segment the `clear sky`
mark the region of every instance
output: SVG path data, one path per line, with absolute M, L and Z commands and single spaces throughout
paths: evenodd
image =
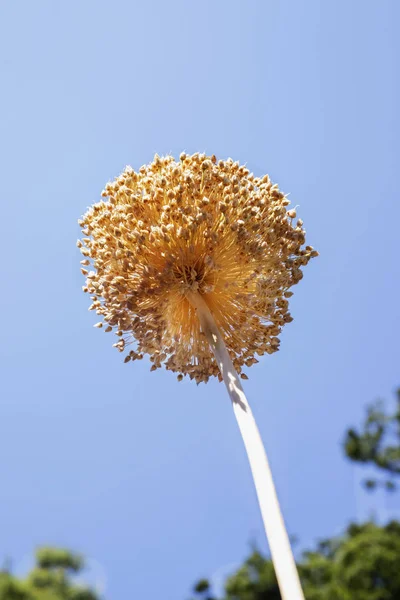
M 130 163 L 136 169 L 157 154 L 202 151 L 246 163 L 258 175 L 268 173 L 290 197 L 307 229 L 308 240 L 321 254 L 309 264 L 292 300 L 293 321 L 282 334 L 281 351 L 252 368 L 245 386 L 269 454 L 288 527 L 303 548 L 319 537 L 339 533 L 350 519 L 364 518 L 374 506 L 382 519 L 397 508 L 382 499 L 368 500 L 359 489 L 360 473 L 343 460 L 340 444 L 345 428 L 362 420 L 364 405 L 381 394 L 389 398 L 400 381 L 398 349 L 400 316 L 398 167 L 399 163 L 399 0 L 346 0 L 182 1 L 75 0 L 68 2 L 3 0 L 0 5 L 1 48 L 0 146 L 2 246 L 0 307 L 2 316 L 0 358 L 0 558 L 9 554 L 20 569 L 37 543 L 66 545 L 88 555 L 95 579 L 104 582 L 106 598 L 187 599 L 192 583 L 202 575 L 217 580 L 244 557 L 252 540 L 267 549 L 247 461 L 227 394 L 217 381 L 198 387 L 165 371 L 150 373 L 148 361 L 124 365 L 110 338 L 92 326 L 97 317 L 87 311 L 88 299 L 81 291 L 78 217 L 98 198 L 104 185 Z

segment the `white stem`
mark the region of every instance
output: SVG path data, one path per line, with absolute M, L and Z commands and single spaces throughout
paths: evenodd
M 204 299 L 197 293 L 190 292 L 186 295 L 190 303 L 196 308 L 202 330 L 211 346 L 232 402 L 234 411 L 242 436 L 250 464 L 264 525 L 279 586 L 282 600 L 304 600 L 304 597 L 287 533 L 280 508 L 268 460 L 258 428 L 243 390 L 241 383 L 213 317 Z

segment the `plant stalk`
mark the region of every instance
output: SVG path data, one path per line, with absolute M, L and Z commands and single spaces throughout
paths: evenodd
M 187 292 L 187 299 L 196 310 L 202 330 L 211 346 L 230 397 L 246 450 L 250 465 L 273 563 L 278 582 L 282 600 L 304 600 L 304 597 L 290 543 L 280 508 L 270 467 L 261 437 L 250 407 L 245 395 L 239 378 L 214 319 L 204 299 L 196 292 Z

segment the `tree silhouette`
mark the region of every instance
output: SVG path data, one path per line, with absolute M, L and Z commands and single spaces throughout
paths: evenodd
M 346 455 L 350 460 L 361 463 L 373 465 L 387 476 L 383 479 L 368 479 L 363 482 L 366 488 L 370 490 L 382 485 L 392 492 L 396 487 L 395 479 L 400 475 L 400 387 L 397 394 L 396 410 L 391 415 L 386 412 L 384 403 L 381 399 L 367 407 L 367 413 L 361 430 L 357 431 L 353 428 L 347 430 L 344 442 L 344 450 Z
M 297 565 L 307 600 L 400 600 L 400 522 L 393 521 L 383 526 L 370 522 L 350 525 L 342 536 L 320 541 L 313 551 L 304 552 Z M 381 400 L 367 407 L 365 420 L 361 432 L 351 428 L 346 432 L 344 444 L 345 456 L 352 461 L 373 465 L 387 476 L 382 480 L 368 480 L 364 483 L 369 490 L 381 484 L 388 490 L 395 489 L 395 478 L 400 475 L 400 388 L 397 392 L 397 410 L 392 414 L 388 414 Z M 241 567 L 226 580 L 224 594 L 219 600 L 281 600 L 271 560 L 254 549 Z M 212 594 L 211 584 L 203 578 L 193 589 L 197 600 L 217 600 Z
M 11 574 L 7 567 L 0 571 L 0 600 L 99 600 L 97 594 L 90 588 L 78 585 L 73 581 L 72 576 L 81 572 L 84 567 L 84 561 L 81 556 L 66 550 L 47 547 L 37 549 L 35 557 L 35 565 L 25 578 L 18 578 Z

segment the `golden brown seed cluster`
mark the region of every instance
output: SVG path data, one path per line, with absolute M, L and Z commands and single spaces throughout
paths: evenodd
M 125 362 L 149 355 L 154 370 L 163 366 L 179 374 L 178 379 L 187 374 L 199 383 L 219 374 L 218 368 L 193 308 L 186 298 L 187 291 L 200 293 L 209 307 L 223 336 L 236 369 L 241 373 L 243 365 L 250 366 L 257 362 L 257 356 L 278 351 L 278 336 L 284 324 L 292 320 L 288 308 L 289 289 L 303 277 L 301 269 L 317 252 L 310 246 L 304 246 L 305 236 L 301 220 L 296 221 L 296 210 L 286 210 L 289 202 L 268 177 L 256 178 L 247 168 L 232 160 L 220 161 L 202 154 L 187 155 L 182 153 L 178 162 L 171 156 L 155 157 L 152 163 L 141 167 L 138 173 L 129 167 L 113 182 L 107 184 L 102 194 L 105 200 L 93 205 L 79 222 L 85 237 L 77 243 L 83 255 L 82 272 L 86 277 L 85 291 L 92 295 L 92 309 L 104 319 L 94 326 L 116 333 L 118 340 L 115 345 L 120 352 L 126 352 Z

